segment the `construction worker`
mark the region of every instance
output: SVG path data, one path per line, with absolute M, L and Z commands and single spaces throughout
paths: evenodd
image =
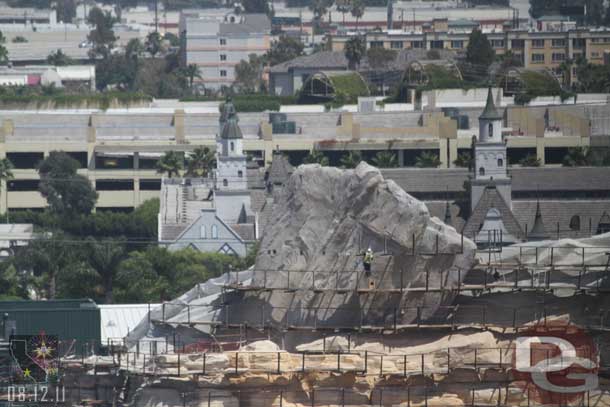
M 366 272 L 370 272 L 371 270 L 371 265 L 373 261 L 373 252 L 371 248 L 369 247 L 366 252 L 364 256 L 363 262 L 364 268 Z

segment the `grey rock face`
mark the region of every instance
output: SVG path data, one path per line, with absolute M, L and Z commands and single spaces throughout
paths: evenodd
M 327 327 L 390 326 L 446 317 L 441 306 L 450 304 L 454 296 L 451 292 L 424 292 L 424 288 L 455 287 L 475 262 L 475 245 L 438 219 L 431 217 L 425 205 L 411 196 L 390 180 L 385 180 L 378 169 L 363 162 L 353 171 L 315 165 L 302 165 L 294 172 L 275 204 L 273 214 L 261 243 L 251 284 L 265 290 L 245 292 L 241 301 L 230 301 L 230 321 L 247 322 L 252 325 L 271 324 L 280 327 Z M 370 273 L 363 269 L 363 253 L 369 246 L 375 253 Z

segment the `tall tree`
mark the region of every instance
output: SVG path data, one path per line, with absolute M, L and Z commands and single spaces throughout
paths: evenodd
M 154 32 L 149 33 L 146 39 L 145 46 L 146 50 L 150 53 L 153 58 L 162 51 L 162 40 L 163 40 L 161 36 L 158 32 L 154 31 Z
M 322 18 L 326 13 L 329 8 L 333 6 L 334 0 L 312 0 L 309 5 L 309 9 L 313 12 L 313 23 L 315 29 L 319 29 Z
M 350 12 L 353 17 L 356 18 L 356 29 L 358 29 L 359 22 L 360 18 L 364 15 L 365 7 L 364 1 L 362 0 L 351 0 L 351 3 Z
M 267 53 L 267 57 L 268 63 L 272 66 L 295 58 L 302 55 L 303 55 L 304 44 L 298 39 L 286 36 L 287 35 L 281 35 L 279 39 L 273 42 L 270 49 Z
M 61 66 L 72 65 L 76 62 L 75 61 L 64 53 L 61 49 L 57 49 L 57 51 L 53 52 L 47 56 L 47 63 L 48 63 L 55 66 Z
M 77 173 L 77 169 L 81 166 L 79 162 L 64 152 L 58 151 L 52 151 L 48 157 L 38 165 L 38 170 L 40 177 L 39 189 L 41 193 L 47 200 L 52 211 L 60 215 L 71 216 L 78 214 L 89 214 L 95 205 L 98 196 L 87 178 Z
M 87 23 L 93 27 L 88 36 L 88 40 L 93 44 L 89 54 L 91 58 L 96 58 L 98 57 L 107 58 L 114 46 L 117 39 L 114 33 L 113 27 L 115 20 L 109 11 L 104 12 L 99 7 L 93 7 L 88 14 Z
M 168 151 L 161 157 L 157 163 L 157 172 L 163 174 L 167 174 L 168 178 L 171 178 L 175 175 L 180 175 L 180 171 L 183 169 L 184 161 L 184 157 L 183 153 L 178 152 L 174 151 Z
M 235 82 L 241 91 L 248 93 L 256 92 L 260 90 L 262 86 L 262 78 L 264 63 L 264 57 L 253 54 L 249 54 L 249 61 L 241 60 L 235 67 L 235 74 L 236 78 Z
M 393 168 L 398 166 L 398 163 L 396 155 L 390 151 L 379 151 L 373 159 L 373 164 L 380 168 Z
M 0 32 L 0 64 L 3 64 L 8 62 L 8 56 L 9 54 L 7 49 L 4 44 L 6 43 L 6 39 L 1 31 Z
M 477 28 L 475 28 L 470 35 L 466 53 L 466 60 L 470 63 L 476 65 L 482 65 L 487 68 L 494 61 L 495 53 L 486 35 L 482 31 Z
M 358 67 L 363 56 L 366 50 L 365 40 L 360 36 L 356 36 L 351 38 L 346 42 L 345 47 L 345 55 L 348 61 L 349 69 L 354 70 Z
M 7 181 L 15 176 L 12 171 L 14 167 L 13 166 L 10 160 L 6 158 L 2 158 L 0 161 L 0 181 L 7 182 L 7 187 L 4 191 L 5 195 L 4 197 L 7 204 L 6 207 L 6 223 L 9 223 L 8 196 L 8 185 Z
M 351 11 L 351 7 L 350 0 L 338 0 L 334 3 L 336 3 L 336 7 L 338 11 L 342 13 L 342 23 L 345 24 L 345 14 Z
M 207 177 L 210 171 L 213 167 L 215 162 L 215 157 L 214 152 L 207 147 L 196 147 L 193 151 L 187 158 L 187 175 L 190 176 L 203 177 Z
M 112 303 L 113 299 L 113 283 L 120 263 L 126 256 L 124 240 L 120 239 L 116 240 L 107 240 L 101 241 L 90 237 L 86 239 L 86 260 L 91 267 L 101 278 L 103 284 L 105 303 Z
M 193 90 L 193 86 L 195 78 L 202 79 L 201 71 L 197 64 L 190 64 L 183 68 L 183 73 L 186 78 L 187 78 L 188 82 L 189 89 Z

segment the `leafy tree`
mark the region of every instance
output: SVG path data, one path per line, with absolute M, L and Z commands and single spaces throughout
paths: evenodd
M 541 166 L 541 160 L 534 154 L 529 154 L 518 162 L 523 167 L 537 167 Z
M 343 155 L 340 160 L 341 166 L 345 168 L 355 168 L 362 160 L 362 155 L 360 151 L 349 151 L 349 152 Z
M 57 12 L 57 16 L 60 21 L 66 23 L 71 23 L 76 15 L 76 9 L 77 7 L 76 0 L 62 0 L 54 2 L 54 7 Z
M 26 43 L 30 42 L 24 37 L 19 35 L 15 37 L 12 40 L 13 43 Z
M 187 176 L 207 177 L 210 171 L 213 167 L 215 163 L 215 157 L 214 152 L 207 147 L 196 147 L 193 151 L 187 158 Z
M 6 43 L 6 39 L 1 31 L 0 32 L 0 63 L 4 63 L 8 62 L 8 51 L 6 47 L 3 45 Z
M 271 44 L 271 48 L 267 53 L 267 59 L 270 65 L 273 66 L 278 64 L 295 58 L 302 55 L 303 55 L 304 44 L 298 39 L 286 36 L 287 35 L 281 35 L 279 39 Z
M 105 303 L 112 303 L 113 299 L 113 283 L 120 263 L 126 255 L 125 250 L 125 243 L 123 239 L 105 240 L 104 241 L 89 237 L 86 241 L 85 249 L 87 262 L 91 267 L 100 277 L 103 284 Z
M 145 46 L 146 50 L 150 53 L 153 58 L 162 51 L 162 37 L 158 32 L 154 31 L 154 32 L 149 33 L 146 39 Z
M 387 69 L 389 64 L 395 60 L 397 53 L 395 50 L 387 49 L 379 47 L 375 47 L 367 50 L 367 59 L 370 66 L 375 69 Z
M 372 160 L 373 164 L 380 168 L 394 168 L 398 166 L 398 161 L 396 155 L 390 151 L 379 151 Z
M 259 13 L 270 14 L 271 11 L 269 3 L 267 0 L 241 0 L 241 4 L 246 14 L 247 13 Z
M 61 230 L 55 230 L 50 234 L 31 241 L 28 246 L 19 252 L 14 260 L 16 267 L 26 273 L 30 271 L 38 278 L 39 288 L 46 292 L 46 297 L 50 299 L 56 298 L 57 290 L 57 280 L 60 274 L 78 265 L 78 259 L 75 241 L 69 239 Z
M 146 48 L 139 38 L 130 39 L 125 48 L 125 56 L 129 59 L 135 60 L 137 61 L 146 50 Z
M 166 32 L 163 36 L 163 39 L 168 41 L 172 47 L 176 47 L 180 46 L 180 41 L 179 37 L 174 34 L 170 32 Z
M 87 23 L 93 26 L 93 28 L 88 35 L 88 39 L 92 44 L 92 48 L 89 53 L 91 58 L 101 57 L 106 58 L 108 57 L 117 39 L 112 28 L 114 24 L 115 20 L 111 13 L 102 11 L 99 7 L 93 7 L 88 14 Z
M 415 166 L 421 168 L 434 168 L 439 167 L 441 163 L 437 154 L 432 152 L 424 151 L 418 155 L 416 159 Z
M 241 60 L 235 67 L 235 74 L 236 78 L 235 83 L 238 88 L 243 92 L 250 93 L 258 91 L 262 86 L 262 76 L 264 63 L 263 58 L 254 54 L 249 54 L 249 61 Z
M 348 61 L 349 69 L 354 70 L 357 68 L 366 50 L 365 40 L 360 36 L 356 36 L 351 38 L 346 42 L 345 49 L 345 55 Z
M 577 90 L 584 93 L 591 92 L 610 92 L 610 65 L 600 65 L 588 63 L 582 59 L 577 61 L 576 62 L 576 75 L 578 79 Z
M 5 181 L 5 182 L 14 177 L 14 175 L 12 171 L 14 167 L 13 166 L 10 160 L 6 158 L 2 158 L 0 161 L 0 181 Z M 9 224 L 9 212 L 7 207 L 6 209 L 6 220 Z M 6 188 L 4 192 L 8 195 L 8 188 Z
M 40 177 L 39 189 L 41 193 L 47 200 L 52 211 L 58 214 L 70 216 L 81 214 L 87 214 L 91 212 L 97 200 L 97 194 L 92 187 L 88 179 L 81 175 L 77 174 L 77 170 L 80 166 L 79 162 L 63 152 L 59 151 L 52 151 L 48 157 L 38 165 L 38 170 Z
M 61 66 L 72 65 L 76 62 L 74 60 L 65 54 L 63 52 L 60 48 L 58 50 L 48 55 L 47 59 L 47 63 L 48 63 L 55 66 Z
M 562 165 L 567 167 L 586 166 L 590 166 L 590 150 L 586 148 L 582 147 L 570 147 L 567 154 L 563 160 Z
M 180 175 L 180 170 L 184 169 L 183 168 L 184 162 L 184 157 L 183 153 L 178 152 L 174 151 L 168 151 L 161 157 L 157 163 L 157 172 L 163 174 L 167 173 L 168 178 L 172 178 L 172 176 L 176 175 Z
M 364 15 L 365 7 L 363 0 L 351 0 L 351 3 L 350 12 L 353 17 L 356 18 L 356 29 L 358 29 L 359 19 Z
M 453 162 L 455 166 L 465 168 L 472 168 L 473 164 L 473 160 L 472 155 L 470 152 L 465 152 L 458 154 L 458 156 Z
M 172 252 L 164 248 L 155 246 L 143 251 L 133 252 L 120 264 L 116 278 L 115 299 L 121 302 L 150 302 L 167 301 L 180 295 L 194 286 L 228 271 L 232 268 L 237 271 L 245 266 L 244 261 L 234 256 L 214 253 L 203 253 L 190 248 Z
M 466 53 L 466 61 L 472 64 L 488 67 L 494 61 L 495 53 L 486 35 L 479 30 L 475 28 L 470 35 Z
M 304 162 L 306 164 L 319 164 L 322 166 L 328 166 L 329 164 L 329 160 L 321 151 L 317 150 L 313 150 L 305 157 Z
M 19 272 L 15 266 L 13 261 L 4 261 L 0 263 L 0 300 L 13 300 L 28 299 L 28 286 L 31 279 L 29 273 Z

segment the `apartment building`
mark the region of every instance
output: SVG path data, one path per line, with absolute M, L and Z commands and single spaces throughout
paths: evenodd
M 88 178 L 99 193 L 97 209 L 132 209 L 148 199 L 159 197 L 162 177 L 155 169 L 156 161 L 167 151 L 191 151 L 200 145 L 215 148 L 220 114 L 213 111 L 190 107 L 185 109 L 165 108 L 148 108 L 100 111 L 79 110 L 63 111 L 0 111 L 0 158 L 8 157 L 15 167 L 13 180 L 3 181 L 0 191 L 0 213 L 7 209 L 33 209 L 46 207 L 46 203 L 38 191 L 39 176 L 35 168 L 51 151 L 59 150 L 67 152 L 81 164 L 80 173 Z M 413 166 L 417 155 L 423 151 L 431 151 L 439 156 L 442 168 L 451 168 L 459 153 L 470 150 L 473 135 L 477 134 L 477 118 L 483 106 L 459 108 L 459 115 L 469 117 L 468 126 L 462 126 L 438 109 L 422 112 L 348 112 L 344 111 L 277 113 L 239 113 L 239 126 L 243 134 L 243 148 L 245 153 L 261 165 L 269 164 L 275 151 L 281 151 L 297 164 L 313 149 L 323 150 L 337 166 L 341 155 L 350 150 L 362 151 L 365 158 L 370 159 L 379 151 L 391 150 L 396 153 L 401 166 Z M 545 164 L 559 164 L 569 147 L 590 145 L 598 136 L 607 135 L 610 128 L 610 103 L 600 103 L 593 105 L 568 105 L 533 107 L 509 106 L 498 110 L 505 116 L 503 132 L 507 141 L 509 163 L 527 155 L 535 153 Z M 284 116 L 279 123 L 278 115 Z
M 574 23 L 567 21 L 560 17 L 543 17 L 536 23 L 540 30 L 513 29 L 507 24 L 505 29 L 483 30 L 488 38 L 497 55 L 502 55 L 509 51 L 520 57 L 525 68 L 551 69 L 558 73 L 560 65 L 567 60 L 575 60 L 579 57 L 584 57 L 593 64 L 604 64 L 604 54 L 610 51 L 610 28 L 577 28 Z M 457 21 L 453 22 L 445 19 L 436 19 L 420 30 L 414 31 L 392 30 L 365 32 L 367 48 L 381 47 L 394 50 L 407 49 L 446 49 L 458 52 L 465 52 L 473 25 Z M 341 52 L 352 34 L 345 33 L 329 35 L 330 49 Z
M 269 50 L 271 26 L 269 18 L 264 14 L 236 14 L 233 10 L 221 9 L 220 10 L 182 11 L 180 18 L 180 29 L 182 45 L 182 63 L 186 65 L 195 64 L 200 68 L 201 76 L 199 82 L 212 89 L 219 89 L 223 86 L 231 86 L 235 80 L 235 66 L 242 60 L 248 60 L 250 54 L 263 55 Z

